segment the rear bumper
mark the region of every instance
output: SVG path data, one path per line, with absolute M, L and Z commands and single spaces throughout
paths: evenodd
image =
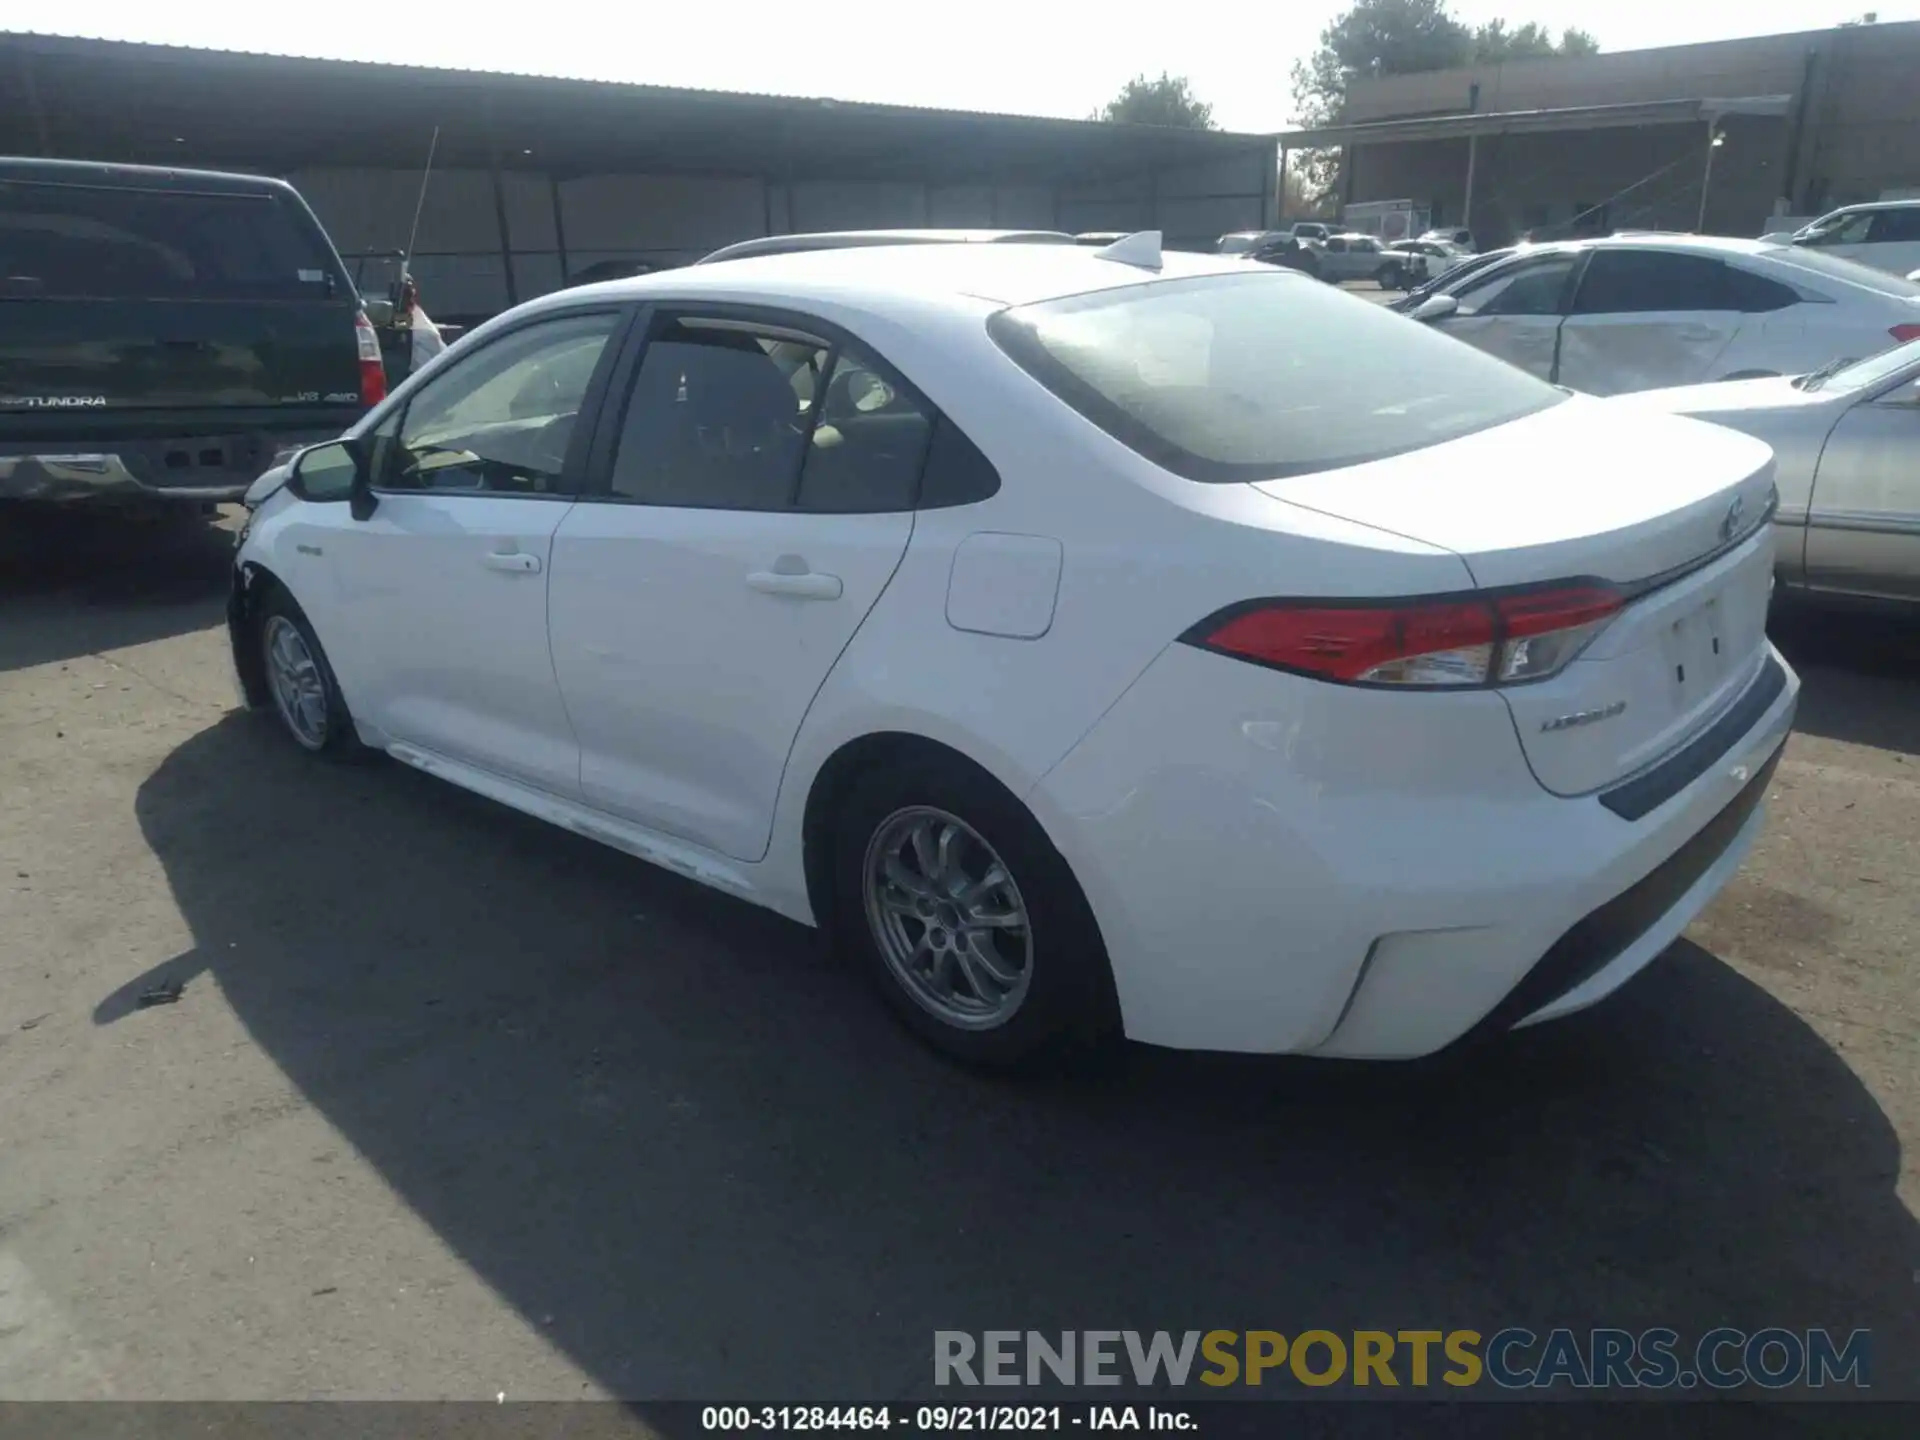
M 1086 890 L 1110 954 L 1126 1032 L 1138 1040 L 1183 1048 L 1414 1059 L 1474 1036 L 1571 1013 L 1609 994 L 1666 948 L 1730 878 L 1759 830 L 1763 792 L 1797 707 L 1798 681 L 1775 654 L 1782 680 L 1765 709 L 1679 789 L 1630 821 L 1594 796 L 1555 797 L 1534 781 L 1497 693 L 1411 697 L 1327 686 L 1176 646 L 1163 655 L 1029 798 Z
M 0 445 L 0 499 L 66 503 L 103 500 L 188 504 L 238 502 L 254 479 L 297 450 L 338 436 L 338 430 L 277 434 L 202 435 L 117 442 L 101 445 Z

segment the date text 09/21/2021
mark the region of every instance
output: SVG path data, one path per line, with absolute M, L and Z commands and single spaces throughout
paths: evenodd
M 994 1432 L 1124 1431 L 1191 1432 L 1199 1428 L 1190 1410 L 1150 1405 L 977 1405 L 863 1406 L 706 1406 L 700 1414 L 703 1431 L 726 1433 L 847 1430 L 901 1430 L 910 1434 Z

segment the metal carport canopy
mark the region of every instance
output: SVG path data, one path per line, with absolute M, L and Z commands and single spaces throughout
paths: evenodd
M 0 33 L 0 130 L 15 151 L 126 162 L 290 171 L 311 166 L 418 167 L 435 126 L 441 129 L 437 164 L 537 169 L 557 175 L 621 172 L 757 175 L 766 178 L 1087 183 L 1275 149 L 1274 137 L 668 87 L 279 56 L 20 33 Z
M 1787 113 L 1792 97 L 1784 94 L 1725 98 L 1680 98 L 1646 102 L 1493 112 L 1460 112 L 1322 127 L 1282 133 L 1277 140 L 1285 148 L 1330 148 L 1381 143 L 1421 142 L 1513 133 L 1548 132 L 1711 122 L 1729 115 L 1778 116 Z

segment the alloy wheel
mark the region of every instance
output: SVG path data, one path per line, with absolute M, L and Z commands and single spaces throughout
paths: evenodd
M 934 807 L 916 806 L 897 810 L 876 828 L 867 846 L 862 873 L 863 901 L 871 931 L 888 969 L 915 1003 L 946 1024 L 965 1030 L 992 1030 L 1011 1019 L 1027 996 L 1032 976 L 1032 937 L 1027 908 L 1012 874 L 990 844 L 960 817 Z

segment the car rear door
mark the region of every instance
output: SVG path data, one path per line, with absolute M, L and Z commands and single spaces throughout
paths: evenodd
M 593 492 L 570 512 L 555 537 L 550 591 L 553 664 L 580 744 L 582 795 L 598 809 L 739 860 L 765 855 L 778 788 L 791 745 L 816 692 L 890 581 L 912 535 L 915 498 L 934 425 L 933 411 L 864 349 L 808 317 L 712 305 L 662 310 L 651 319 L 644 347 L 624 360 L 606 422 L 595 439 Z
M 1445 333 L 1499 357 L 1544 380 L 1555 380 L 1558 366 L 1560 332 L 1566 300 L 1583 257 L 1577 252 L 1562 251 L 1516 259 L 1451 291 L 1460 308 L 1433 323 Z
M 1559 381 L 1572 388 L 1601 396 L 1706 381 L 1741 327 L 1742 314 L 1735 306 L 1724 263 L 1711 256 L 1650 248 L 1597 247 L 1580 279 L 1561 336 Z
M 1920 473 L 1913 461 L 1920 448 L 1920 387 L 1909 374 L 1897 387 L 1850 406 L 1830 433 L 1821 452 L 1807 524 L 1805 556 L 1806 582 L 1812 589 L 1908 601 L 1920 601 Z

